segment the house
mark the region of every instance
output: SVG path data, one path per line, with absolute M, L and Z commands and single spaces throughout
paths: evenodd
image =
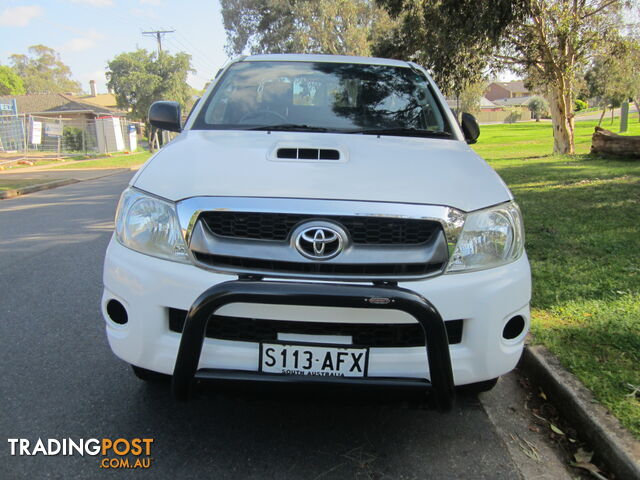
M 502 108 L 496 105 L 485 97 L 480 97 L 478 105 L 480 111 L 490 111 L 499 110 Z M 455 111 L 458 106 L 457 101 L 455 97 L 450 97 L 445 97 L 448 105 L 451 109 Z
M 509 105 L 503 103 L 493 102 L 489 100 L 485 97 L 481 97 L 478 104 L 479 108 L 474 114 L 475 118 L 480 124 L 495 123 L 511 123 L 522 120 L 524 118 L 528 118 L 528 110 L 525 106 L 518 109 L 507 108 Z M 454 112 L 457 107 L 457 102 L 455 98 L 450 97 L 446 97 L 447 103 Z
M 526 95 L 528 96 L 523 96 L 508 98 L 498 99 L 494 101 L 494 104 L 501 106 L 514 107 L 528 107 L 529 102 L 536 96 L 534 95 Z
M 79 96 L 65 93 L 0 96 L 0 105 L 11 106 L 11 110 L 3 109 L 0 115 L 0 152 L 27 150 L 32 151 L 54 151 L 59 155 L 65 152 L 97 152 L 102 153 L 127 150 L 135 150 L 135 126 L 125 119 L 127 112 L 117 108 L 115 97 L 111 94 L 96 95 L 94 82 L 91 95 Z
M 515 98 L 531 96 L 532 94 L 525 86 L 523 80 L 515 80 L 517 81 L 503 82 L 494 82 L 490 83 L 484 96 L 489 100 L 493 102 L 497 100 L 504 99 Z
M 125 116 L 127 112 L 118 109 L 112 105 L 102 105 L 96 101 L 107 103 L 113 103 L 115 99 L 109 94 L 99 97 L 80 97 L 68 94 L 57 93 L 55 94 L 39 94 L 8 96 L 0 96 L 0 104 L 10 104 L 14 98 L 17 104 L 18 114 L 54 118 L 58 118 L 92 120 L 101 116 L 114 116 L 121 117 Z

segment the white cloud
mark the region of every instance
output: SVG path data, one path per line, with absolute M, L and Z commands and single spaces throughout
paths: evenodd
M 87 31 L 84 35 L 77 37 L 73 38 L 68 42 L 63 45 L 59 50 L 70 52 L 76 52 L 88 50 L 97 46 L 99 41 L 103 40 L 106 36 L 92 29 Z
M 114 4 L 113 0 L 70 0 L 74 3 L 75 3 L 83 4 L 95 7 L 110 7 L 114 5 Z
M 0 26 L 4 26 L 25 27 L 35 18 L 43 14 L 44 10 L 40 7 L 35 5 L 30 6 L 7 7 L 0 15 Z

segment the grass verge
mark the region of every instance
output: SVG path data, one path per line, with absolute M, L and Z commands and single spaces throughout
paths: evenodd
M 4 179 L 0 179 L 0 191 L 5 191 L 18 189 L 34 185 L 37 185 L 53 181 L 53 179 L 47 179 L 39 178 L 37 179 L 10 179 L 6 180 Z
M 533 274 L 532 327 L 535 341 L 548 347 L 636 437 L 640 438 L 640 378 L 640 246 L 640 160 L 603 160 L 587 154 L 596 120 L 576 123 L 576 157 L 547 155 L 552 149 L 552 131 L 549 123 L 528 123 L 484 126 L 476 150 L 496 169 L 512 190 L 524 213 L 527 238 L 526 243 Z M 640 135 L 640 124 L 635 117 L 631 119 L 629 134 Z M 602 127 L 616 131 L 607 120 Z
M 96 168 L 129 168 L 141 165 L 152 155 L 147 151 L 131 154 L 99 158 L 91 160 L 65 163 L 65 164 L 54 167 L 51 169 L 61 169 Z

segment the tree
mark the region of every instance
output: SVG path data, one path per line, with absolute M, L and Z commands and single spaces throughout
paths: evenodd
M 506 53 L 501 56 L 512 68 L 527 77 L 529 85 L 547 93 L 553 126 L 554 144 L 553 152 L 557 154 L 574 154 L 574 101 L 576 94 L 576 80 L 580 72 L 593 57 L 599 53 L 604 53 L 618 37 L 620 12 L 627 2 L 623 0 L 530 0 L 530 11 L 525 21 L 515 21 L 508 30 L 505 39 L 507 43 Z
M 355 55 L 370 55 L 374 38 L 391 25 L 391 21 L 385 11 L 376 5 L 373 0 L 221 0 L 222 14 L 227 37 L 226 48 L 229 54 L 239 54 L 248 50 L 252 53 L 317 53 Z
M 457 111 L 461 113 L 464 112 L 476 114 L 480 111 L 480 102 L 483 95 L 487 88 L 487 83 L 484 78 L 476 82 L 470 83 L 462 90 L 457 98 L 457 102 L 458 106 Z
M 108 63 L 106 75 L 109 87 L 113 90 L 117 100 L 118 107 L 129 110 L 131 118 L 145 122 L 150 105 L 154 102 L 160 100 L 173 100 L 180 103 L 185 112 L 192 100 L 192 89 L 187 83 L 187 75 L 192 72 L 190 55 L 182 52 L 172 55 L 164 52 L 159 55 L 155 52 L 151 53 L 144 49 L 139 49 L 133 52 L 121 53 Z
M 576 76 L 594 55 L 605 50 L 618 35 L 620 12 L 632 0 L 379 0 L 392 14 L 402 19 L 401 27 L 379 47 L 379 51 L 396 56 L 415 59 L 431 70 L 435 79 L 446 92 L 456 94 L 481 76 L 484 70 L 492 67 L 491 57 L 499 48 L 500 54 L 496 57 L 513 70 L 526 76 L 529 85 L 548 94 L 553 125 L 554 153 L 574 153 L 574 127 L 573 104 L 576 88 Z
M 24 83 L 24 87 L 27 94 L 50 93 L 62 93 L 67 92 L 80 93 L 82 89 L 80 83 L 71 79 L 71 71 L 69 67 L 63 63 L 58 53 L 52 48 L 42 45 L 35 45 L 28 48 L 28 55 L 20 54 L 14 54 L 10 56 L 10 60 L 16 73 L 19 75 Z
M 529 109 L 534 116 L 536 122 L 540 122 L 540 117 L 548 112 L 548 107 L 549 109 L 548 103 L 542 96 L 536 96 L 531 99 L 527 105 Z
M 617 43 L 611 50 L 610 54 L 596 57 L 585 74 L 586 88 L 590 97 L 598 98 L 598 104 L 603 108 L 599 124 L 600 125 L 608 107 L 611 108 L 613 115 L 613 109 L 619 107 L 621 103 L 630 99 L 635 102 L 640 117 L 640 72 L 637 67 L 640 63 L 640 42 L 626 39 Z
M 492 66 L 492 55 L 499 45 L 505 29 L 525 13 L 526 0 L 519 1 L 507 0 L 378 0 L 398 22 L 396 26 L 380 36 L 374 50 L 375 55 L 415 61 L 428 69 L 441 89 L 447 94 L 457 97 L 483 80 Z
M 22 79 L 18 75 L 11 67 L 0 65 L 0 95 L 22 95 L 26 93 Z

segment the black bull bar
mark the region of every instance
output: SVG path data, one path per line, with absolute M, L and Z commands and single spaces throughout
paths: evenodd
M 431 303 L 420 295 L 410 290 L 387 284 L 377 285 L 363 285 L 270 281 L 242 279 L 222 283 L 211 287 L 198 297 L 190 309 L 186 318 L 173 374 L 172 389 L 176 400 L 187 400 L 191 394 L 194 380 L 247 380 L 257 382 L 339 383 L 353 385 L 410 388 L 415 387 L 430 391 L 430 397 L 438 410 L 447 411 L 452 408 L 455 395 L 448 340 L 444 323 L 439 313 Z M 421 326 L 424 334 L 431 379 L 370 377 L 334 377 L 268 374 L 255 372 L 218 369 L 197 369 L 208 323 L 217 310 L 225 305 L 237 302 L 288 305 L 384 309 L 403 311 L 413 316 Z

